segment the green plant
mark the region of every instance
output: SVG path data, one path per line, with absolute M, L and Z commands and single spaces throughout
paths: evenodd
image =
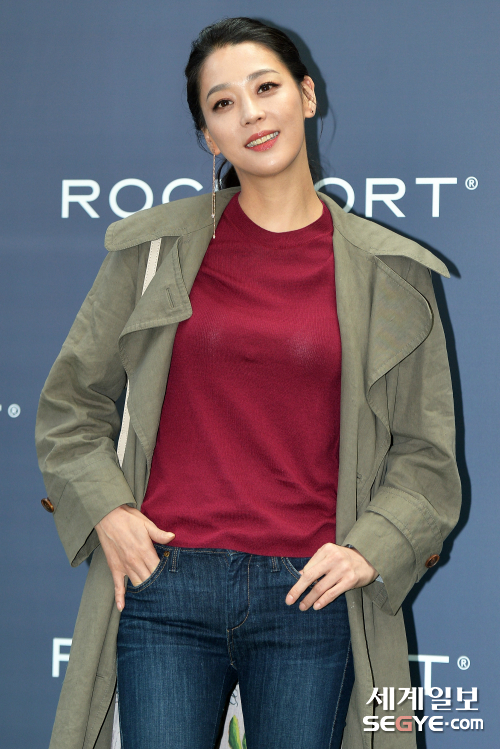
M 246 734 L 243 735 L 243 742 L 241 742 L 240 737 L 240 733 L 238 720 L 236 716 L 233 716 L 230 721 L 229 728 L 229 734 L 228 739 L 231 749 L 247 749 L 246 738 Z

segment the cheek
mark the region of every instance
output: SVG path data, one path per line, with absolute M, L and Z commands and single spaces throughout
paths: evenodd
M 224 155 L 229 158 L 228 154 L 234 152 L 241 140 L 240 124 L 231 112 L 226 114 L 220 118 L 208 118 L 207 124 L 210 133 Z
M 290 98 L 281 102 L 279 107 L 276 107 L 271 114 L 273 121 L 275 120 L 282 129 L 287 131 L 290 135 L 295 134 L 300 138 L 304 130 L 304 118 L 302 109 L 295 98 Z
M 287 113 L 282 113 L 282 117 L 281 122 L 283 123 L 282 130 L 285 137 L 282 142 L 284 147 L 287 148 L 287 152 L 290 156 L 294 156 L 301 147 L 305 136 L 304 121 L 301 112 L 295 107 L 290 109 Z

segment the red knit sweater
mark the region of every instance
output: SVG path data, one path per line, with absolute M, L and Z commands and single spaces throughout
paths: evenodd
M 254 224 L 242 210 L 236 194 L 230 201 L 217 225 L 216 238 L 210 242 L 189 296 L 194 315 L 178 324 L 149 483 L 141 511 L 161 528 L 176 533 L 173 545 L 194 548 L 223 548 L 264 555 L 312 556 L 322 544 L 335 541 L 335 526 L 340 410 L 341 343 L 336 308 L 332 218 L 325 205 L 321 218 L 303 229 L 280 233 L 269 232 Z

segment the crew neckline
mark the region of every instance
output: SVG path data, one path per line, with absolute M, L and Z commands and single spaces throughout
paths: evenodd
M 333 230 L 333 224 L 331 213 L 323 201 L 323 210 L 320 217 L 306 226 L 298 229 L 282 232 L 273 232 L 261 227 L 250 219 L 240 206 L 238 192 L 233 196 L 224 210 L 223 215 L 232 225 L 235 230 L 246 237 L 251 236 L 253 240 L 265 245 L 274 247 L 295 245 L 299 243 L 313 239 L 317 236 Z

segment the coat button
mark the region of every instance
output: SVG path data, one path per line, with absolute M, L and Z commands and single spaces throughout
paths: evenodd
M 55 509 L 53 503 L 51 502 L 49 498 L 42 498 L 41 503 L 45 510 L 46 510 L 51 513 L 54 513 Z
M 425 563 L 426 568 L 430 568 L 436 565 L 440 558 L 440 556 L 436 554 L 434 554 L 429 557 Z

